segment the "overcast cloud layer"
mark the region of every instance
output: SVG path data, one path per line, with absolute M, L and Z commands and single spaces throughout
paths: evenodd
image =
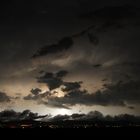
M 104 107 L 117 106 L 124 108 L 124 107 L 137 113 L 140 101 L 140 60 L 139 53 L 140 37 L 139 39 L 140 29 L 140 8 L 138 5 L 139 1 L 123 0 L 114 1 L 108 0 L 105 1 L 101 0 L 96 1 L 88 0 L 78 0 L 66 1 L 62 0 L 58 1 L 42 1 L 30 3 L 23 0 L 19 2 L 15 0 L 9 4 L 5 3 L 1 3 L 0 14 L 1 21 L 0 24 L 0 104 L 3 106 L 8 104 L 18 104 L 18 101 L 22 100 L 26 106 L 27 102 L 34 102 L 37 106 L 44 105 L 43 108 L 49 107 L 52 108 L 64 108 L 69 110 L 78 105 L 83 105 L 87 107 L 99 105 Z

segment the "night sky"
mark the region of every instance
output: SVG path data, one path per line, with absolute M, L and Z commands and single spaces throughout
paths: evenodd
M 140 115 L 140 7 L 139 0 L 41 0 L 37 1 L 13 0 L 10 2 L 6 1 L 0 2 L 0 111 L 11 109 L 18 111 L 22 111 L 26 109 L 42 114 L 50 114 L 55 115 L 60 114 L 87 113 L 96 110 L 101 112 L 104 114 L 112 114 L 110 115 L 126 113 L 136 115 Z

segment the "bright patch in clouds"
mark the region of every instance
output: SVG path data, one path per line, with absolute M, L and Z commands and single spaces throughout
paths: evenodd
M 69 115 L 72 114 L 72 111 L 68 109 L 53 109 L 55 110 L 51 113 L 55 115 L 55 114 L 58 115 L 56 114 L 67 115 L 65 114 Z

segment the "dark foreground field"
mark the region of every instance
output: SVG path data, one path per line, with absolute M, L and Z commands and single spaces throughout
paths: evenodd
M 136 122 L 118 121 L 108 122 L 110 121 L 103 122 L 105 121 L 98 121 L 94 122 L 90 121 L 77 121 L 69 120 L 65 121 L 49 122 L 45 122 L 29 120 L 25 120 L 23 121 L 19 121 L 5 122 L 1 122 L 0 124 L 0 128 L 23 128 L 21 129 L 30 128 L 53 128 L 51 129 L 60 128 L 125 128 L 123 127 L 138 128 L 136 127 L 140 128 L 140 122 Z

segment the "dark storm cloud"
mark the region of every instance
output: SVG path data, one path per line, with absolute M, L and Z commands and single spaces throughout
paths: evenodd
M 136 108 L 132 106 L 129 106 L 128 108 L 133 110 L 134 109 Z
M 46 83 L 48 86 L 50 90 L 52 90 L 58 88 L 62 85 L 63 85 L 63 81 L 62 78 L 68 74 L 68 72 L 64 70 L 62 70 L 56 73 L 54 73 L 48 72 L 44 74 L 44 75 L 37 78 L 38 82 L 41 83 Z
M 138 59 L 136 55 L 136 58 L 134 58 L 138 60 L 129 60 L 131 61 L 128 60 L 123 62 L 123 61 L 117 64 L 114 64 L 112 67 L 116 68 L 117 70 L 117 68 L 123 70 L 121 71 L 120 72 L 120 77 L 123 77 L 128 80 L 133 80 L 138 79 L 139 81 L 140 76 L 139 69 L 140 71 L 140 66 L 139 57 Z M 122 71 L 125 70 L 125 72 Z
M 63 82 L 62 81 L 60 78 L 55 77 L 51 76 L 53 77 L 49 76 L 48 77 L 48 73 L 46 77 L 46 75 L 42 77 L 39 77 L 38 80 L 39 83 L 43 83 L 47 84 L 50 90 L 56 89 L 57 88 L 61 86 Z
M 38 78 L 43 79 L 47 79 L 54 78 L 54 74 L 50 72 L 47 72 L 42 76 Z
M 102 64 L 97 64 L 93 65 L 94 68 L 98 68 L 102 67 Z
M 47 116 L 48 115 L 42 116 L 40 116 L 36 113 L 34 113 L 29 110 L 25 110 L 22 112 L 16 112 L 13 110 L 5 110 L 1 112 L 0 113 L 0 120 L 3 122 L 15 121 L 24 120 L 28 120 L 41 119 Z
M 31 92 L 32 94 L 37 95 L 42 91 L 41 89 L 37 88 L 36 89 L 32 89 Z
M 39 100 L 39 104 L 42 104 L 48 107 L 57 108 L 71 109 L 66 105 L 64 104 L 61 104 L 52 100 L 45 101 L 41 100 L 40 102 Z
M 53 99 L 49 99 L 55 101 L 61 104 L 67 104 L 69 106 L 73 106 L 78 104 L 82 105 L 91 106 L 96 105 L 109 106 L 113 105 L 114 106 L 125 106 L 124 102 L 120 99 L 115 100 L 110 94 L 105 94 L 105 95 L 99 91 L 94 94 L 96 95 L 87 93 L 87 91 L 83 91 L 77 90 L 78 91 L 69 92 L 65 97 L 61 97 L 61 98 L 56 97 Z
M 78 30 L 74 30 L 70 33 L 67 33 L 67 31 L 62 31 L 63 36 L 62 34 L 60 37 L 60 41 L 57 39 L 59 41 L 58 42 L 54 39 L 53 40 L 52 45 L 47 45 L 44 47 L 39 48 L 40 46 L 44 46 L 44 44 L 50 44 L 48 40 L 52 40 L 50 38 L 58 38 L 59 37 L 56 37 L 55 33 L 51 33 L 52 37 L 49 38 L 46 34 L 44 35 L 48 37 L 44 37 L 42 34 L 40 38 L 40 34 L 35 39 L 34 37 L 38 32 L 36 32 L 36 30 L 39 30 L 39 32 L 45 31 L 43 32 L 50 32 L 47 34 L 49 34 L 53 31 L 47 31 L 44 29 L 45 27 L 43 26 L 43 29 L 39 28 L 41 27 L 36 27 L 35 31 L 35 32 L 31 29 L 31 33 L 32 32 L 36 34 L 30 34 L 28 40 L 24 39 L 26 38 L 26 34 L 25 36 L 21 36 L 20 34 L 20 39 L 18 32 L 20 28 L 15 29 L 15 27 L 12 27 L 12 31 L 14 30 L 16 33 L 17 38 L 15 38 L 15 42 L 19 40 L 19 41 L 23 42 L 25 45 L 23 49 L 24 50 L 28 49 L 23 53 L 22 49 L 20 53 L 24 54 L 17 59 L 17 58 L 13 59 L 9 58 L 10 56 L 8 55 L 9 60 L 7 61 L 11 61 L 9 63 L 10 66 L 12 60 L 12 63 L 16 63 L 18 66 L 17 61 L 19 61 L 19 64 L 26 62 L 24 61 L 28 62 L 30 60 L 25 60 L 22 58 L 26 58 L 26 53 L 31 51 L 27 51 L 30 47 L 32 51 L 30 55 L 36 55 L 45 56 L 43 55 L 50 57 L 51 60 L 49 61 L 51 64 L 52 60 L 53 62 L 52 55 L 56 56 L 55 55 L 60 52 L 67 51 L 69 56 L 70 55 L 69 52 L 71 49 L 69 48 L 73 48 L 73 51 L 71 52 L 70 53 L 75 53 L 78 49 L 80 53 L 85 50 L 85 52 L 89 53 L 88 51 L 90 50 L 91 52 L 94 51 L 94 47 L 97 46 L 98 49 L 98 47 L 102 39 L 102 38 L 97 35 L 100 29 L 102 31 L 106 29 L 107 31 L 112 26 L 114 26 L 115 23 L 109 22 L 97 20 L 100 14 L 96 14 L 96 23 L 94 22 L 89 22 L 86 26 L 82 27 L 78 27 L 80 28 Z M 93 46 L 91 49 L 88 45 L 90 44 L 85 45 L 86 47 L 79 49 L 81 48 L 76 48 L 78 47 L 73 45 L 75 45 L 73 40 L 77 37 L 77 38 L 83 36 L 86 35 L 87 35 L 88 39 Z M 34 45 L 36 42 L 28 47 L 26 48 L 25 46 L 27 46 L 26 43 L 28 44 L 29 40 L 37 40 L 38 43 L 39 41 L 38 47 Z M 82 7 L 88 4 L 88 7 L 90 4 L 92 8 L 96 3 L 98 3 L 100 2 L 90 1 L 91 2 L 84 1 L 84 3 Z M 73 3 L 74 5 L 80 4 L 79 6 L 81 6 L 81 1 L 76 2 L 72 1 L 73 2 L 69 1 L 68 3 Z M 9 50 L 10 52 L 11 53 L 13 49 L 14 50 L 13 53 L 17 52 L 20 55 L 18 51 L 18 49 L 20 50 L 20 48 L 18 48 L 12 49 L 12 48 Z M 45 42 L 40 44 L 40 39 L 45 38 Z M 73 28 L 71 29 L 75 28 L 75 24 L 72 24 L 69 29 Z M 61 2 L 62 4 L 62 8 L 66 3 L 66 1 L 64 5 L 62 1 L 61 1 L 59 6 L 58 7 L 61 6 Z M 86 54 L 88 55 L 84 56 L 83 57 L 87 58 L 93 55 Z M 102 9 L 97 8 L 97 13 L 100 13 L 100 10 L 102 11 Z M 41 7 L 45 5 L 47 4 L 42 4 L 42 6 L 40 6 L 41 2 L 39 2 L 38 6 Z M 25 30 L 27 30 L 27 34 L 31 27 L 30 26 Z M 104 13 L 105 10 L 106 12 L 108 8 L 106 8 L 101 13 Z M 100 3 L 100 5 L 105 4 L 107 2 L 102 2 L 102 4 Z M 80 18 L 81 19 L 85 21 L 87 20 L 84 18 Z M 51 27 L 50 23 L 48 24 L 45 25 Z M 91 33 L 91 32 L 94 28 L 96 30 L 92 31 L 95 33 Z M 132 8 L 128 6 L 128 9 L 134 9 Z M 113 8 L 109 8 L 111 10 L 110 11 L 115 8 L 114 7 Z M 91 18 L 92 19 L 94 20 L 93 16 L 93 14 Z M 64 46 L 69 46 L 68 49 Z M 88 10 L 84 11 L 82 8 L 81 10 L 85 12 Z M 13 38 L 9 37 L 11 41 Z M 128 17 L 124 14 L 124 17 Z M 6 37 L 6 43 L 8 39 Z M 45 3 L 50 3 L 49 1 Z M 53 25 L 51 29 L 53 30 Z M 37 5 L 37 3 L 34 5 L 36 5 L 35 8 Z M 102 23 L 101 27 L 100 24 L 100 23 Z M 63 30 L 63 27 L 59 28 L 61 29 L 62 28 Z M 24 41 L 20 41 L 23 40 L 25 40 L 25 43 Z M 68 41 L 68 40 L 72 40 L 73 41 Z M 73 44 L 71 47 L 70 44 Z M 71 17 L 69 17 L 70 19 L 71 21 Z M 114 24 L 112 25 L 111 26 L 111 23 Z M 82 44 L 78 44 L 79 46 Z M 8 50 L 10 47 L 7 48 L 7 49 Z M 35 54 L 31 54 L 35 52 Z M 78 20 L 80 20 L 79 19 L 77 16 Z M 11 54 L 13 55 L 15 55 L 16 54 Z M 120 9 L 118 8 L 116 8 L 116 9 Z M 57 25 L 58 24 L 54 25 L 57 26 Z M 5 30 L 7 30 L 6 27 Z M 7 43 L 6 46 L 8 46 Z M 22 6 L 22 1 L 21 4 Z M 51 3 L 54 5 L 52 2 Z M 56 9 L 57 12 L 57 7 Z M 129 10 L 132 11 L 134 10 Z M 65 20 L 65 15 L 64 18 Z M 64 42 L 66 43 L 61 43 Z M 67 43 L 70 42 L 72 43 Z M 75 55 L 73 58 L 74 59 Z
M 79 114 L 65 115 L 61 115 L 59 114 L 51 118 L 47 119 L 44 118 L 43 122 L 44 121 L 46 120 L 47 121 L 59 121 L 74 120 L 80 120 L 78 121 L 82 120 L 80 121 L 85 120 L 90 120 L 97 119 L 95 120 L 99 119 L 103 119 L 104 117 L 102 113 L 98 111 L 92 111 L 86 114 Z
M 43 48 L 47 50 L 40 49 L 37 51 L 40 51 L 45 54 L 41 55 L 43 56 L 47 56 L 47 54 L 51 54 L 51 56 L 49 56 L 46 59 L 49 57 L 51 58 L 52 57 L 51 62 L 55 61 L 55 59 L 64 59 L 69 56 L 71 56 L 74 58 L 70 58 L 74 61 L 74 64 L 69 67 L 73 67 L 80 61 L 82 61 L 80 62 L 86 61 L 85 63 L 89 64 L 89 61 L 92 61 L 93 57 L 96 57 L 97 53 L 101 55 L 98 55 L 104 57 L 106 57 L 104 61 L 109 61 L 111 60 L 106 60 L 108 58 L 112 59 L 114 57 L 110 51 L 114 49 L 116 49 L 114 45 L 115 43 L 111 46 L 107 46 L 115 39 L 109 34 L 112 34 L 112 31 L 117 32 L 117 35 L 119 31 L 125 31 L 128 26 L 130 27 L 131 25 L 132 30 L 130 31 L 133 31 L 134 24 L 136 24 L 135 22 L 139 23 L 137 18 L 140 13 L 140 10 L 134 7 L 129 6 L 125 5 L 126 6 L 121 6 L 115 7 L 111 6 L 96 10 L 96 11 L 90 13 L 90 16 L 85 16 L 91 19 L 93 19 L 86 29 L 82 29 L 77 33 L 73 33 L 73 35 L 69 35 L 68 39 L 70 37 L 73 41 L 73 47 L 72 48 L 67 50 L 67 55 L 63 57 L 62 49 L 54 49 L 53 53 L 48 51 L 48 47 L 47 47 Z M 122 51 L 126 51 L 124 57 L 132 52 L 131 51 L 131 44 L 125 44 L 126 43 L 122 42 L 123 46 L 119 45 L 118 47 L 118 51 Z M 77 56 L 81 54 L 83 54 L 83 58 L 81 58 L 81 60 L 75 61 L 76 57 Z M 85 40 L 88 38 L 89 43 L 82 45 L 82 39 Z M 133 42 L 136 43 L 137 37 L 136 33 L 135 36 L 135 40 L 133 37 L 131 43 Z M 123 37 L 122 38 L 120 34 L 120 38 L 123 39 L 127 38 L 127 34 Z M 62 52 L 62 56 L 58 58 L 57 54 L 58 54 Z M 76 44 L 76 39 L 79 40 L 79 44 Z M 106 36 L 106 41 L 103 40 L 104 36 Z M 53 49 L 55 47 L 49 47 L 49 48 Z M 119 38 L 118 41 L 120 41 L 121 45 L 121 40 Z M 52 56 L 56 56 L 56 58 L 53 58 Z M 116 44 L 119 44 L 119 42 L 116 42 Z M 99 57 L 97 55 L 97 57 L 94 61 Z M 37 52 L 35 55 L 39 53 Z M 121 52 L 115 53 L 117 54 Z M 39 56 L 41 56 L 40 52 Z M 81 18 L 84 19 L 85 21 L 85 18 Z M 68 66 L 69 64 L 66 63 Z M 109 42 L 108 43 L 108 44 L 105 43 Z M 128 49 L 128 50 L 125 49 L 129 48 Z M 87 58 L 88 60 L 85 59 Z
M 69 50 L 74 44 L 74 43 L 73 39 L 84 36 L 85 35 L 87 35 L 89 39 L 89 40 L 92 44 L 97 45 L 99 42 L 98 37 L 94 36 L 93 34 L 89 33 L 88 32 L 96 26 L 94 25 L 90 25 L 90 26 L 77 33 L 75 33 L 72 35 L 71 36 L 62 38 L 57 44 L 50 45 L 46 46 L 43 47 L 38 50 L 37 51 L 32 57 L 33 58 L 37 58 L 43 56 L 45 56 L 51 54 L 55 54 L 64 52 Z
M 60 72 L 53 73 L 45 73 L 44 76 L 40 77 L 40 79 L 45 78 L 43 82 L 44 83 L 48 84 L 50 88 L 50 84 L 51 86 L 50 91 L 49 91 L 45 93 L 38 93 L 38 91 L 37 89 L 37 94 L 32 95 L 30 94 L 27 96 L 23 98 L 26 100 L 33 100 L 38 102 L 38 103 L 54 107 L 64 108 L 68 108 L 67 109 L 71 106 L 77 105 L 77 104 L 89 106 L 95 105 L 108 106 L 123 106 L 131 108 L 128 106 L 126 105 L 133 104 L 139 104 L 140 102 L 140 93 L 139 95 L 140 89 L 140 81 L 136 81 L 130 80 L 126 82 L 124 82 L 121 80 L 116 83 L 105 84 L 103 85 L 104 87 L 102 91 L 100 90 L 97 91 L 93 93 L 90 93 L 86 90 L 81 90 L 81 84 L 83 84 L 83 82 L 65 82 L 62 78 L 66 74 L 69 72 L 65 71 L 58 71 Z M 60 89 L 65 93 L 64 97 L 60 97 L 54 96 L 54 92 L 51 91 L 54 89 L 59 87 L 61 86 L 65 86 Z M 58 82 L 60 83 L 56 85 L 57 79 L 58 79 L 62 82 Z M 61 78 L 57 78 L 55 77 L 58 77 L 58 73 L 59 73 Z
M 91 36 L 90 35 L 92 34 L 88 33 L 90 30 L 95 28 L 97 26 L 93 25 L 90 25 L 90 26 L 86 28 L 79 32 L 72 35 L 72 38 L 75 38 L 83 36 L 87 34 L 88 34 L 89 39 L 91 42 L 91 37 L 90 39 Z M 93 36 L 92 39 L 94 38 Z M 90 37 L 89 38 L 89 36 L 90 36 Z
M 48 119 L 50 120 L 45 120 L 47 121 L 54 122 L 57 121 L 55 122 L 60 121 L 64 121 L 69 119 L 71 117 L 68 115 L 56 115 L 58 116 L 53 116 L 55 117 Z
M 39 74 L 45 74 L 37 78 L 38 82 L 47 84 L 50 90 L 50 91 L 63 86 L 65 87 L 61 89 L 67 93 L 64 97 L 58 98 L 54 98 L 50 92 L 44 94 L 40 93 L 42 91 L 33 90 L 32 94 L 24 98 L 27 100 L 34 100 L 43 104 L 61 107 L 78 104 L 89 105 L 101 105 L 105 106 L 110 105 L 126 105 L 126 102 L 138 103 L 140 97 L 136 93 L 130 95 L 130 91 L 125 93 L 126 88 L 123 89 L 124 83 L 117 85 L 113 85 L 115 82 L 123 77 L 127 77 L 126 81 L 131 79 L 140 78 L 139 69 L 139 65 L 133 63 L 133 60 L 139 60 L 139 9 L 129 6 L 122 6 L 124 1 L 127 3 L 127 0 L 123 0 L 123 2 L 119 0 L 115 2 L 111 0 L 105 0 L 107 1 L 100 0 L 96 1 L 90 0 L 67 1 L 63 0 L 56 2 L 48 0 L 46 3 L 36 2 L 27 4 L 23 1 L 18 3 L 21 6 L 11 6 L 17 4 L 7 4 L 0 9 L 0 15 L 2 15 L 4 19 L 7 18 L 7 20 L 2 20 L 0 28 L 1 32 L 0 57 L 1 68 L 0 73 L 0 79 L 7 76 L 5 84 L 6 85 L 10 75 L 16 73 L 15 79 L 19 82 L 20 81 L 26 81 L 28 86 L 28 79 L 36 75 L 34 71 L 28 71 L 28 67 L 30 70 L 34 65 L 37 72 L 43 69 L 47 69 L 51 73 L 44 73 L 43 71 Z M 80 91 L 81 86 L 78 82 L 71 82 L 72 81 L 91 81 L 87 85 L 96 83 L 99 84 L 98 79 L 105 79 L 112 80 L 112 85 L 111 91 L 108 87 L 103 91 L 99 91 L 91 94 L 87 91 Z M 72 74 L 66 78 L 70 79 L 70 82 L 66 82 L 61 79 L 67 74 L 64 72 L 52 73 L 59 69 L 65 69 L 71 71 Z M 14 83 L 12 77 L 9 84 Z M 131 63 L 121 63 L 125 61 L 132 62 Z M 21 76 L 21 79 L 18 81 L 16 78 Z M 37 59 L 30 59 L 30 56 L 32 56 Z M 134 93 L 134 87 L 131 92 Z M 139 97 L 135 99 L 136 94 Z M 117 2 L 119 6 L 115 6 Z M 21 71 L 24 67 L 25 71 Z M 24 75 L 29 74 L 25 78 Z M 34 61 L 33 64 L 29 61 Z M 131 84 L 126 86 L 131 87 Z M 75 79 L 81 77 L 77 80 Z
M 126 101 L 126 103 L 134 104 L 137 103 L 135 104 L 139 104 L 140 100 L 140 93 L 139 95 L 140 89 L 140 81 L 131 81 L 125 82 L 122 81 L 118 82 L 118 83 L 114 85 L 115 84 L 110 84 L 106 86 L 106 90 L 103 91 L 103 94 L 107 94 L 106 93 L 111 95 L 110 98 L 110 99 L 114 98 L 117 102 L 117 100 L 123 101 L 124 105 Z
M 24 100 L 33 100 L 40 101 L 46 97 L 50 96 L 52 94 L 49 92 L 44 92 L 46 93 L 41 93 L 36 95 L 34 94 L 35 95 L 30 94 L 24 97 Z
M 43 93 L 41 93 L 41 90 L 37 88 L 36 89 L 32 89 L 31 92 L 33 94 L 30 94 L 24 97 L 24 100 L 32 100 L 36 101 L 40 104 L 42 104 L 53 107 L 56 107 L 69 109 L 69 107 L 68 107 L 63 104 L 58 103 L 54 100 L 53 99 L 52 94 L 53 96 L 54 92 L 53 93 L 51 92 L 52 90 L 57 88 L 61 86 L 64 86 L 64 88 L 62 88 L 62 91 L 67 92 L 78 90 L 82 87 L 81 86 L 82 82 L 65 82 L 61 79 L 68 74 L 68 71 L 62 70 L 55 73 L 52 73 L 48 72 L 44 74 L 44 75 L 37 78 L 38 80 L 38 82 L 46 83 L 49 87 L 50 91 Z M 48 101 L 44 101 L 45 97 L 47 99 L 45 100 L 49 100 Z
M 52 100 L 48 100 L 49 96 L 51 99 L 51 96 L 54 94 L 50 92 L 45 92 L 45 93 L 37 95 L 34 95 L 34 96 L 31 94 L 28 95 L 23 98 L 24 100 L 35 101 L 39 104 L 45 105 L 45 106 L 53 108 L 61 108 L 70 109 L 70 108 L 64 105 L 57 102 L 55 102 Z
M 98 91 L 94 93 L 90 94 L 86 91 L 77 90 L 69 92 L 63 97 L 58 98 L 58 97 L 53 98 L 55 99 L 49 99 L 55 101 L 61 104 L 74 105 L 78 104 L 87 105 L 92 106 L 90 105 L 94 105 L 111 106 L 109 105 L 118 106 L 126 106 L 126 104 L 139 104 L 140 102 L 140 93 L 139 95 L 140 89 L 140 81 L 129 81 L 131 82 L 123 83 L 120 82 L 114 85 L 115 84 L 112 84 L 106 85 L 105 89 L 102 91 Z
M 98 121 L 102 122 L 100 121 L 115 122 L 121 122 L 121 120 L 124 124 L 124 121 L 131 122 L 139 122 L 140 120 L 140 116 L 136 116 L 127 114 L 121 114 L 116 116 L 112 116 L 108 115 L 104 116 L 101 112 L 97 111 L 92 111 L 86 114 L 80 114 L 64 115 L 59 115 L 49 118 L 44 118 L 43 121 L 57 122 L 60 121 L 91 121 L 95 122 L 94 121 L 97 123 Z
M 74 43 L 73 39 L 83 36 L 87 34 L 88 33 L 89 40 L 92 43 L 96 45 L 97 45 L 99 41 L 98 38 L 90 33 L 89 34 L 88 32 L 96 26 L 94 25 L 92 25 L 83 30 L 68 37 L 65 37 L 60 40 L 60 42 L 59 40 L 57 44 L 49 45 L 43 47 L 38 50 L 37 51 L 32 57 L 33 58 L 37 58 L 43 56 L 45 56 L 51 54 L 55 54 L 64 52 L 69 50 L 74 44 Z
M 50 90 L 52 90 L 58 88 L 62 85 L 62 83 L 61 79 L 55 78 L 51 79 L 42 79 L 37 81 L 40 83 L 46 83 L 48 86 Z
M 9 102 L 10 101 L 10 97 L 6 95 L 8 94 L 1 92 L 0 93 L 0 102 Z
M 81 83 L 83 82 L 64 82 L 64 84 L 62 84 L 66 87 L 61 89 L 63 90 L 62 91 L 66 92 L 80 89 L 81 87 Z
M 68 73 L 67 71 L 63 70 L 60 71 L 56 73 L 56 77 L 61 78 L 65 77 Z
M 64 104 L 61 104 L 57 102 L 54 99 L 53 101 L 53 96 L 55 93 L 56 92 L 51 92 L 52 90 L 57 88 L 61 86 L 64 86 L 64 88 L 62 88 L 63 93 L 64 92 L 68 92 L 78 90 L 82 87 L 81 86 L 82 82 L 64 82 L 62 79 L 63 77 L 67 75 L 68 72 L 64 70 L 62 70 L 55 73 L 46 72 L 48 73 L 46 73 L 42 76 L 37 79 L 45 79 L 42 82 L 47 84 L 49 87 L 50 89 L 51 90 L 44 93 L 41 93 L 41 90 L 37 88 L 36 89 L 32 89 L 31 92 L 33 94 L 30 94 L 24 97 L 24 100 L 30 100 L 37 101 L 39 105 L 40 104 L 43 104 L 47 106 L 55 107 L 60 108 L 64 108 L 69 109 L 69 107 Z M 56 84 L 56 83 L 58 80 L 62 82 L 58 84 Z
M 33 57 L 34 58 L 50 54 L 60 53 L 58 52 L 66 51 L 72 47 L 73 43 L 73 42 L 72 38 L 68 37 L 66 37 L 62 39 L 56 44 L 50 45 L 49 46 L 45 46 L 37 51 L 38 52 L 34 54 Z

